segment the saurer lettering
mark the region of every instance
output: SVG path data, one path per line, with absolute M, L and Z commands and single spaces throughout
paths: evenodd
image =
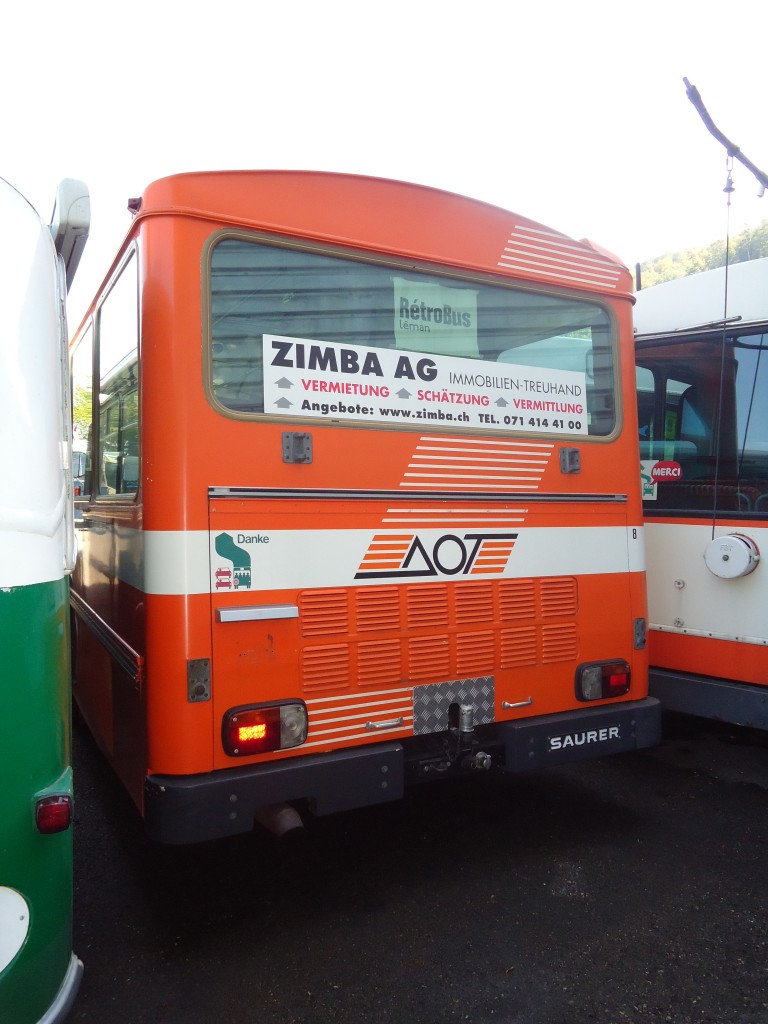
M 598 743 L 620 738 L 620 729 L 617 725 L 593 730 L 589 730 L 549 737 L 548 746 L 550 751 L 582 746 Z

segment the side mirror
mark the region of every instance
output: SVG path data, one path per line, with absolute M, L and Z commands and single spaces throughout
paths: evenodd
M 66 272 L 66 286 L 69 291 L 88 237 L 90 222 L 90 198 L 87 186 L 82 181 L 67 178 L 61 181 L 58 187 L 50 227 L 56 250 L 63 259 Z

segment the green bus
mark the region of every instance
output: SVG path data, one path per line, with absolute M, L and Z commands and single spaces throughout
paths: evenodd
M 0 324 L 0 650 L 3 665 L 0 746 L 0 1020 L 4 1024 L 53 1024 L 64 1020 L 73 1005 L 83 966 L 72 950 L 72 835 L 71 698 L 69 608 L 69 577 L 75 558 L 73 518 L 69 379 L 65 309 L 66 294 L 87 237 L 90 204 L 86 187 L 70 178 L 60 185 L 51 224 L 47 226 L 19 192 L 0 178 L 0 279 L 3 283 Z

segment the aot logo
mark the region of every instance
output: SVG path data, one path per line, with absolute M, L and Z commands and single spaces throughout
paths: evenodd
M 495 534 L 466 533 L 462 535 L 444 534 L 434 541 L 421 538 L 416 534 L 378 534 L 374 536 L 356 574 L 354 579 L 455 576 L 460 575 L 499 575 L 504 572 L 518 534 Z
M 651 476 L 654 483 L 662 482 L 670 480 L 678 480 L 682 478 L 682 467 L 678 462 L 672 461 L 659 461 L 651 468 Z

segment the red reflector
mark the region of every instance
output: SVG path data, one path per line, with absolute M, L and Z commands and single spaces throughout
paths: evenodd
M 611 674 L 608 681 L 608 689 L 612 692 L 619 692 L 623 693 L 627 691 L 628 687 L 628 680 L 626 672 L 619 674 Z
M 41 798 L 37 800 L 35 808 L 35 819 L 38 830 L 43 834 L 53 834 L 67 830 L 71 826 L 72 816 L 72 800 L 70 796 L 65 794 L 59 794 Z

